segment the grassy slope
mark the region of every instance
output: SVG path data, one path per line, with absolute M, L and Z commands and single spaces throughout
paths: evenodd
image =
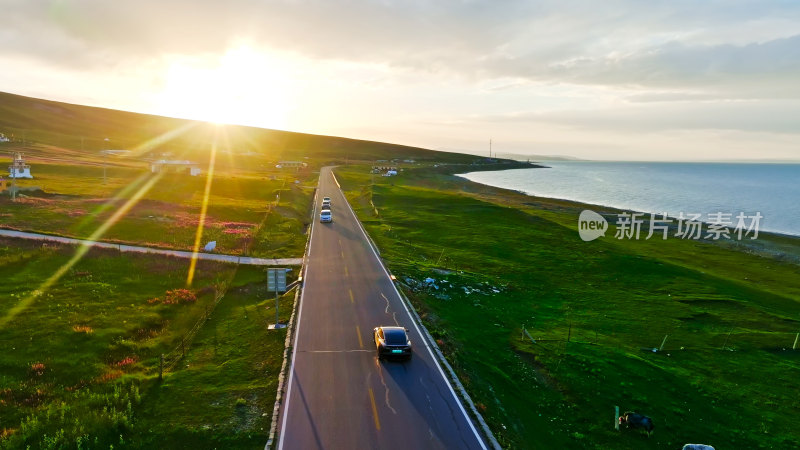
M 28 141 L 68 150 L 68 155 L 73 155 L 83 149 L 83 154 L 96 155 L 98 151 L 109 147 L 117 149 L 138 149 L 142 152 L 167 150 L 192 156 L 207 155 L 209 144 L 220 128 L 205 123 L 42 100 L 0 92 L 0 131 L 21 140 L 24 135 Z M 223 146 L 241 153 L 253 152 L 268 155 L 271 160 L 308 158 L 325 160 L 358 159 L 370 160 L 398 158 L 433 159 L 442 162 L 468 162 L 474 160 L 475 156 L 452 153 L 444 153 L 413 147 L 385 143 L 238 126 L 224 126 L 226 142 Z M 153 146 L 143 144 L 156 142 L 154 138 L 187 126 L 191 128 L 169 141 Z M 224 168 L 229 164 L 223 157 L 220 161 Z M 32 147 L 33 154 L 40 151 Z
M 75 105 L 0 93 L 0 131 L 15 141 L 0 144 L 0 152 L 23 151 L 32 167 L 34 180 L 17 180 L 22 189 L 40 188 L 42 191 L 24 192 L 22 201 L 12 204 L 8 196 L 0 194 L 0 227 L 87 238 L 147 181 L 141 176 L 149 170 L 147 159 L 162 158 L 164 153 L 170 153 L 169 158 L 199 161 L 205 170 L 209 164 L 212 148 L 216 148 L 216 175 L 211 191 L 208 219 L 202 242 L 216 240 L 218 252 L 268 257 L 298 257 L 302 252 L 304 241 L 303 233 L 308 224 L 306 215 L 316 181 L 313 170 L 323 162 L 347 159 L 413 159 L 453 163 L 472 162 L 476 157 L 383 143 L 236 126 L 220 127 L 199 122 Z M 205 178 L 169 175 L 160 180 L 143 197 L 141 201 L 104 235 L 105 239 L 129 243 L 181 249 L 191 248 L 194 243 L 196 225 L 203 197 Z M 276 169 L 276 162 L 283 159 L 302 160 L 310 164 L 307 170 Z M 129 157 L 103 156 L 98 151 L 110 148 L 134 151 Z M 276 209 L 272 203 L 280 191 L 281 202 Z
M 307 171 L 290 175 L 278 175 L 274 180 L 255 174 L 217 174 L 212 184 L 203 242 L 217 240 L 217 251 L 230 254 L 242 254 L 246 243 L 251 256 L 297 257 L 302 254 L 305 238 L 303 233 L 308 223 L 307 213 L 317 176 Z M 57 164 L 38 164 L 35 168 L 36 179 L 19 183 L 38 186 L 43 192 L 33 193 L 14 203 L 8 196 L 0 196 L 0 223 L 3 227 L 83 238 L 89 237 L 146 183 L 142 171 L 130 168 L 117 168 L 108 171 L 108 184 L 102 184 L 102 169 L 97 167 Z M 187 250 L 193 246 L 206 181 L 205 177 L 174 176 L 160 178 L 134 207 L 102 236 L 107 240 Z M 281 192 L 280 209 L 272 210 L 276 195 Z M 266 219 L 266 226 L 258 226 Z
M 529 197 L 477 185 L 431 171 L 410 172 L 393 179 L 377 178 L 372 199 L 380 215 L 376 216 L 370 204 L 369 176 L 362 169 L 337 169 L 338 178 L 392 270 L 410 286 L 406 289 L 424 312 L 429 329 L 436 335 L 496 434 L 505 445 L 530 448 L 562 446 L 594 448 L 678 448 L 686 442 L 709 442 L 721 448 L 795 447 L 800 441 L 794 425 L 800 358 L 788 350 L 800 325 L 800 272 L 797 265 L 706 243 L 672 240 L 655 242 L 603 240 L 586 243 L 579 240 L 574 224 L 582 205 Z M 657 431 L 650 440 L 635 433 L 618 434 L 612 428 L 613 405 L 648 413 L 656 420 Z M 439 290 L 419 286 L 416 282 L 429 276 L 438 280 Z M 644 352 L 642 347 L 658 347 L 666 333 L 669 337 L 663 353 Z M 535 345 L 520 337 L 523 324 L 539 342 Z M 781 245 L 797 253 L 797 243 L 778 237 Z M 443 276 L 439 269 L 454 271 Z M 464 287 L 478 291 L 465 294 Z
M 184 287 L 188 261 L 145 255 L 134 255 L 95 250 L 0 332 L 0 341 L 10 344 L 0 359 L 0 430 L 14 430 L 7 439 L 0 440 L 0 448 L 17 448 L 25 444 L 45 448 L 57 448 L 84 440 L 97 446 L 133 442 L 138 447 L 152 447 L 156 441 L 183 442 L 189 434 L 199 441 L 224 443 L 226 447 L 249 448 L 266 441 L 267 419 L 260 415 L 271 412 L 285 332 L 268 333 L 266 329 L 273 300 L 264 300 L 264 270 L 255 268 L 240 268 L 223 300 L 191 346 L 186 358 L 160 383 L 156 382 L 159 354 L 170 352 L 213 300 L 214 288 L 233 275 L 235 267 L 199 262 L 196 275 L 197 303 L 188 305 L 148 304 L 149 298 L 163 297 L 166 290 Z M 0 240 L 0 274 L 6 282 L 0 288 L 0 316 L 12 307 L 73 254 L 75 248 L 55 246 L 42 247 L 37 243 Z M 291 295 L 284 298 L 284 311 L 290 311 Z M 119 364 L 127 358 L 134 358 L 134 364 Z M 243 405 L 235 406 L 241 396 Z

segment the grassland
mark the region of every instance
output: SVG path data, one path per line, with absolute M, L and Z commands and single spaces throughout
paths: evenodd
M 391 270 L 395 273 L 502 444 L 514 448 L 678 448 L 689 442 L 709 443 L 719 448 L 798 448 L 800 437 L 795 425 L 800 369 L 800 351 L 790 350 L 800 324 L 800 270 L 796 258 L 800 250 L 796 239 L 764 235 L 762 244 L 737 245 L 698 241 L 638 241 L 603 239 L 587 243 L 579 239 L 576 226 L 581 204 L 536 198 L 471 183 L 450 175 L 452 168 L 407 170 L 396 178 L 371 177 L 364 166 L 336 169 L 340 183 Z M 656 432 L 649 438 L 639 432 L 614 430 L 614 406 L 647 414 L 656 422 Z M 423 279 L 434 278 L 436 287 L 424 284 Z M 652 352 L 668 336 L 662 351 Z M 524 326 L 536 342 L 521 332 Z
M 13 141 L 0 143 L 0 154 L 22 151 L 32 168 L 34 180 L 16 180 L 23 190 L 20 201 L 11 204 L 9 196 L 0 194 L 0 227 L 87 238 L 148 184 L 149 161 L 156 159 L 184 159 L 198 162 L 205 173 L 210 169 L 213 153 L 215 174 L 211 188 L 202 242 L 217 241 L 218 252 L 264 257 L 298 257 L 302 252 L 308 211 L 316 180 L 316 168 L 325 163 L 357 159 L 368 160 L 413 159 L 446 163 L 467 163 L 477 159 L 472 156 L 383 143 L 238 126 L 220 126 L 199 122 L 75 105 L 0 93 L 0 131 Z M 102 235 L 105 240 L 175 249 L 192 249 L 203 200 L 206 178 L 181 175 L 167 175 L 153 183 L 125 215 Z M 276 164 L 282 160 L 304 161 L 308 166 L 302 170 L 277 169 Z M 103 155 L 101 151 L 110 149 L 130 151 L 126 156 Z
M 264 292 L 264 270 L 203 262 L 198 263 L 192 299 L 170 304 L 168 292 L 183 288 L 189 262 L 170 258 L 93 250 L 53 286 L 35 298 L 27 310 L 0 330 L 0 341 L 5 343 L 0 365 L 0 448 L 60 448 L 159 447 L 166 443 L 186 445 L 203 442 L 230 448 L 251 448 L 266 441 L 269 420 L 261 415 L 271 412 L 285 332 L 266 332 L 266 325 L 274 313 L 274 300 Z M 0 315 L 4 315 L 22 299 L 27 296 L 71 257 L 76 248 L 0 239 Z M 187 331 L 208 311 L 214 311 L 195 339 L 186 346 L 186 357 L 159 383 L 158 378 L 159 354 L 173 352 Z M 291 293 L 282 300 L 290 311 Z M 215 310 L 214 297 L 225 295 Z
M 214 177 L 208 199 L 208 211 L 204 222 L 203 243 L 217 240 L 217 252 L 272 257 L 297 257 L 302 254 L 305 241 L 304 232 L 308 222 L 307 213 L 311 200 L 316 174 L 307 172 L 266 176 L 249 173 L 233 175 L 222 174 Z M 0 195 L 0 227 L 88 239 L 124 205 L 140 192 L 153 176 L 141 169 L 131 168 L 115 168 L 107 170 L 107 183 L 103 183 L 103 168 L 91 165 L 33 164 L 35 179 L 17 181 L 21 188 L 40 188 L 35 191 L 23 192 L 14 203 L 8 195 Z M 203 202 L 206 178 L 181 175 L 170 175 L 158 178 L 145 193 L 101 238 L 109 241 L 185 250 L 192 248 Z M 279 193 L 281 203 L 275 203 Z

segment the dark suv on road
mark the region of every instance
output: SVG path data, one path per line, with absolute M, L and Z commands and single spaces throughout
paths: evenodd
M 374 328 L 374 338 L 379 359 L 386 357 L 397 357 L 406 359 L 410 359 L 412 355 L 412 347 L 405 328 L 393 326 L 381 326 Z

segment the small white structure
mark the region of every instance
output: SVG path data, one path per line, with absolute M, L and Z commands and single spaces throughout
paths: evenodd
M 375 174 L 380 173 L 384 176 L 396 176 L 398 173 L 397 167 L 393 166 L 373 166 L 371 172 Z
M 202 174 L 202 171 L 198 163 L 193 162 L 186 160 L 165 160 L 163 159 L 151 162 L 151 172 L 154 173 L 162 172 L 180 173 L 184 173 L 188 172 L 191 176 L 196 176 Z
M 4 135 L 6 134 L 0 133 L 0 142 L 10 142 L 10 140 L 9 138 Z
M 30 166 L 25 163 L 22 153 L 17 152 L 13 154 L 12 164 L 9 167 L 9 177 L 13 179 L 14 178 L 26 178 L 31 179 L 33 178 L 30 172 Z
M 307 167 L 307 163 L 300 161 L 279 161 L 277 165 L 276 164 L 276 168 L 302 168 Z

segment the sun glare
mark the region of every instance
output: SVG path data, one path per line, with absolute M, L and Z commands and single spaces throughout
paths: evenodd
M 257 51 L 247 46 L 239 46 L 216 58 L 199 58 L 177 57 L 170 65 L 166 75 L 166 83 L 159 98 L 162 114 L 217 123 L 242 124 L 273 128 L 286 128 L 289 109 L 289 94 L 291 87 L 288 63 L 277 56 Z

